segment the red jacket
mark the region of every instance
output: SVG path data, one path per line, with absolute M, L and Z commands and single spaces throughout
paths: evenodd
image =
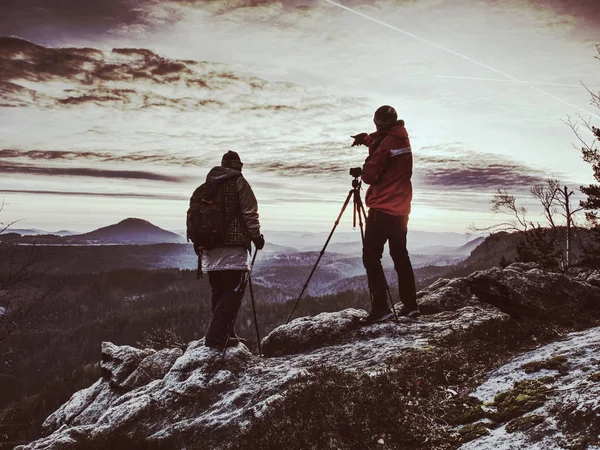
M 413 159 L 409 137 L 404 125 L 404 121 L 400 120 L 392 128 L 376 132 L 367 136 L 364 141 L 369 147 L 369 155 L 363 167 L 362 181 L 370 185 L 366 194 L 366 203 L 367 207 L 395 216 L 410 215 L 412 195 L 412 186 L 411 182 Z

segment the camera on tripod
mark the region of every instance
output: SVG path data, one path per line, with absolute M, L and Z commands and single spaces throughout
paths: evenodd
M 349 173 L 352 177 L 357 178 L 361 177 L 362 175 L 362 168 L 360 167 L 356 167 L 354 168 L 350 168 Z

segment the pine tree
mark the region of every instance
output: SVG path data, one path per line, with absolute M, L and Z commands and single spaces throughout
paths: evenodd
M 591 262 L 598 263 L 600 259 L 600 184 L 593 184 L 586 186 L 581 186 L 580 190 L 588 198 L 579 204 L 586 212 L 586 217 L 594 234 L 595 239 L 598 244 L 592 248 L 587 249 L 587 259 Z M 588 162 L 592 167 L 594 179 L 600 183 L 600 129 L 594 126 L 589 121 L 584 123 L 585 128 L 592 133 L 591 144 L 589 139 L 582 136 L 577 125 L 570 124 L 583 146 L 581 150 L 584 161 Z M 600 112 L 600 92 L 595 93 L 588 89 L 591 99 L 591 104 L 599 114 Z M 600 55 L 600 44 L 597 45 L 598 54 Z M 600 56 L 596 56 L 596 59 L 600 60 Z
M 588 196 L 586 200 L 582 202 L 581 206 L 586 210 L 586 216 L 592 223 L 595 228 L 600 227 L 598 214 L 598 210 L 600 210 L 600 184 L 591 184 L 590 186 L 581 186 L 581 192 Z M 582 152 L 584 160 L 592 165 L 594 175 L 594 179 L 600 183 L 600 150 L 598 144 L 600 141 L 600 129 L 595 127 L 591 127 L 593 133 L 595 138 L 593 143 L 582 148 Z

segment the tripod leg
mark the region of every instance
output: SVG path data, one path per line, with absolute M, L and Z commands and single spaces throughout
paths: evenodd
M 342 216 L 349 202 L 354 190 L 351 190 L 348 195 L 337 218 L 331 231 L 323 247 L 317 260 L 310 273 L 308 278 L 287 319 L 284 324 L 288 324 L 299 302 L 308 286 L 309 283 L 324 253 L 326 248 L 329 243 L 334 232 L 337 227 Z
M 364 210 L 362 202 L 360 195 L 360 191 L 355 193 L 354 202 L 355 200 L 355 209 L 358 210 L 359 224 L 361 234 L 361 238 L 363 250 L 364 253 L 365 237 L 364 225 L 366 222 L 366 215 L 363 223 L 363 218 Z M 373 304 L 373 294 L 371 290 L 370 286 L 368 286 L 369 290 L 371 305 Z
M 385 285 L 387 294 L 390 304 L 392 310 L 394 314 L 395 320 L 396 321 L 398 321 L 398 317 L 395 309 L 393 300 L 389 286 L 387 282 L 387 279 L 385 279 Z
M 355 207 L 358 211 L 360 231 L 361 231 L 361 236 L 363 247 L 364 248 L 365 239 L 364 224 L 365 222 L 366 224 L 366 217 L 363 206 L 362 201 L 360 197 L 360 192 L 358 191 L 355 195 Z M 364 223 L 363 220 L 363 214 L 364 216 Z

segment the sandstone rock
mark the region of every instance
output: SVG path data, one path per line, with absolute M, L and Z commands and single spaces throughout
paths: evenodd
M 110 383 L 111 387 L 122 387 L 126 379 L 138 368 L 141 361 L 146 357 L 154 353 L 156 350 L 148 349 L 142 350 L 128 346 L 117 346 L 109 342 L 103 342 L 101 352 L 102 357 L 101 362 L 101 371 L 102 377 Z
M 164 349 L 159 351 L 144 358 L 133 372 L 122 382 L 121 386 L 124 390 L 128 391 L 147 384 L 153 380 L 162 379 L 171 368 L 176 360 L 184 353 L 181 349 L 176 348 L 172 349 Z
M 517 383 L 527 380 L 539 380 L 549 389 L 541 406 L 532 411 L 531 416 L 523 415 L 521 421 L 526 426 L 519 426 L 519 421 L 515 420 L 492 427 L 488 435 L 474 440 L 462 446 L 464 450 L 525 448 L 542 450 L 560 448 L 598 448 L 598 433 L 600 429 L 600 382 L 594 380 L 592 374 L 600 369 L 598 356 L 600 351 L 600 328 L 593 328 L 583 332 L 573 333 L 565 340 L 547 345 L 518 357 L 490 374 L 489 378 L 471 394 L 484 402 L 491 403 L 497 395 L 509 390 Z M 551 359 L 559 356 L 568 360 L 568 371 L 545 369 L 532 372 L 526 369 L 528 364 Z
M 367 312 L 353 309 L 300 318 L 277 328 L 263 340 L 263 349 L 270 358 L 258 358 L 241 345 L 228 349 L 222 362 L 220 352 L 203 346 L 203 341 L 192 341 L 185 350 L 143 350 L 103 343 L 103 378 L 92 386 L 77 393 L 64 405 L 47 419 L 45 425 L 52 434 L 20 448 L 26 449 L 151 448 L 201 448 L 220 449 L 243 431 L 254 417 L 266 413 L 276 399 L 285 398 L 286 390 L 311 368 L 333 365 L 348 371 L 377 371 L 385 368 L 387 361 L 411 349 L 432 346 L 435 339 L 478 326 L 525 316 L 559 318 L 567 311 L 585 315 L 585 307 L 600 303 L 600 288 L 575 277 L 541 271 L 536 265 L 514 264 L 504 269 L 495 268 L 452 280 L 440 280 L 419 294 L 424 315 L 417 319 L 400 318 L 398 323 L 392 322 L 363 326 L 357 323 Z M 531 418 L 510 426 L 513 442 L 521 443 L 542 426 L 539 414 L 554 418 L 550 425 L 566 433 L 568 417 L 580 414 L 584 429 L 570 434 L 594 433 L 598 410 L 594 397 L 599 395 L 593 372 L 585 376 L 577 355 L 558 343 L 547 354 L 568 355 L 572 372 L 563 382 L 551 386 L 562 400 L 541 411 L 532 412 Z M 518 366 L 544 356 L 540 353 L 525 356 L 494 375 L 473 394 L 487 401 L 493 393 L 515 381 L 554 372 L 530 375 Z M 465 448 L 495 448 L 491 437 L 505 433 L 505 424 Z M 575 352 L 584 350 L 577 339 L 587 342 L 586 355 L 597 351 L 595 340 L 576 335 L 570 341 Z

